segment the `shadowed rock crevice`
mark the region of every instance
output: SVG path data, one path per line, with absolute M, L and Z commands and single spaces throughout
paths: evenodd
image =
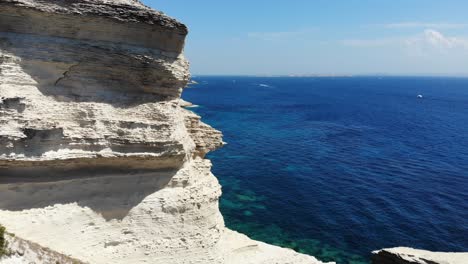
M 21 113 L 25 110 L 26 106 L 24 102 L 21 102 L 25 99 L 24 98 L 18 97 L 14 97 L 10 98 L 0 98 L 0 108 L 10 110 L 16 111 L 20 113 Z M 0 63 L 1 65 L 1 60 Z
M 117 107 L 129 107 L 141 104 L 172 100 L 179 97 L 189 78 L 188 73 L 180 75 L 180 71 L 185 71 L 187 64 L 182 57 L 170 57 L 163 55 L 159 50 L 140 48 L 131 46 L 102 43 L 92 43 L 85 41 L 74 41 L 65 39 L 8 33 L 0 33 L 5 40 L 2 49 L 8 54 L 17 58 L 16 62 L 21 68 L 35 83 L 40 92 L 45 96 L 53 96 L 57 101 L 68 102 L 91 102 L 112 104 Z
M 166 187 L 177 171 L 164 171 L 140 173 L 136 172 L 124 174 L 119 174 L 107 173 L 101 169 L 92 173 L 85 173 L 81 170 L 77 176 L 57 176 L 49 175 L 47 170 L 42 172 L 45 174 L 38 174 L 37 170 L 33 176 L 11 177 L 0 176 L 0 210 L 19 211 L 37 208 L 44 208 L 56 205 L 70 204 L 75 203 L 82 207 L 87 207 L 100 214 L 108 221 L 113 219 L 120 220 L 126 217 L 129 211 L 144 200 L 147 196 L 160 190 Z

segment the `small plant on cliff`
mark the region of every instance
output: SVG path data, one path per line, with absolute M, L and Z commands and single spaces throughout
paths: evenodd
M 4 256 L 9 254 L 9 251 L 7 249 L 8 242 L 7 242 L 5 237 L 6 233 L 6 228 L 1 225 L 0 226 L 0 258 Z

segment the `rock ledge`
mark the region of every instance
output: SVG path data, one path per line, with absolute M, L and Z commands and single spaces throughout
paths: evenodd
M 373 264 L 468 264 L 468 253 L 455 253 L 437 252 L 433 252 L 404 247 L 396 247 L 398 248 L 385 249 L 373 252 L 372 261 Z

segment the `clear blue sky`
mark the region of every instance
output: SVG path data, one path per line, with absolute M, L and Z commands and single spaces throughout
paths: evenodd
M 178 19 L 187 25 L 190 31 L 185 52 L 191 62 L 193 74 L 223 74 L 234 75 L 238 74 L 259 75 L 295 74 L 381 74 L 404 75 L 468 75 L 468 1 L 432 0 L 293 0 L 240 0 L 232 1 L 210 0 L 142 0 L 148 5 Z

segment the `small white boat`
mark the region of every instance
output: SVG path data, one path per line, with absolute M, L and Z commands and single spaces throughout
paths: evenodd
M 417 97 L 419 98 L 423 98 L 423 95 L 419 94 Z

